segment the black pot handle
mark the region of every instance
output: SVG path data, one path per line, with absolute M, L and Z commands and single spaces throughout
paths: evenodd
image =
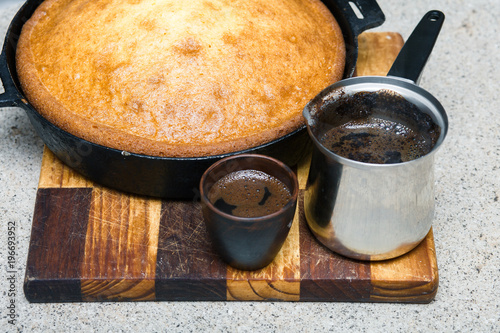
M 417 83 L 431 53 L 445 19 L 445 16 L 441 11 L 433 10 L 426 13 L 419 23 L 413 31 L 401 50 L 387 75 L 405 78 Z
M 7 65 L 5 47 L 0 56 L 0 78 L 3 85 L 5 91 L 0 94 L 0 107 L 9 107 L 16 106 L 20 105 L 21 97 L 14 83 L 9 69 Z
M 337 0 L 338 5 L 342 8 L 348 20 L 351 24 L 354 36 L 357 36 L 365 30 L 379 26 L 385 21 L 385 16 L 377 2 L 374 0 Z

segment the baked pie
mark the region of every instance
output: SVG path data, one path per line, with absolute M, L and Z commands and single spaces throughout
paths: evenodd
M 101 145 L 139 154 L 170 157 L 192 157 L 222 154 L 252 147 L 271 141 L 295 130 L 303 125 L 302 110 L 306 103 L 324 88 L 342 78 L 345 59 L 345 45 L 338 23 L 320 0 L 257 0 L 251 1 L 229 0 L 45 0 L 24 25 L 18 44 L 16 60 L 18 74 L 24 94 L 37 111 L 55 125 L 76 136 Z

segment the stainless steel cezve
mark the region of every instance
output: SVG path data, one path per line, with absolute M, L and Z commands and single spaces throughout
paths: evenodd
M 415 84 L 429 56 L 444 20 L 444 15 L 438 11 L 431 11 L 425 15 L 405 44 L 387 77 L 360 77 L 343 80 L 325 89 L 305 107 L 303 113 L 306 120 L 309 134 L 314 144 L 312 160 L 304 200 L 304 210 L 309 227 L 320 242 L 332 250 L 345 256 L 362 260 L 382 260 L 396 257 L 408 252 L 420 243 L 430 230 L 434 214 L 434 180 L 433 171 L 434 155 L 446 136 L 448 125 L 447 115 L 441 104 L 429 93 Z M 407 162 L 391 164 L 373 164 L 354 161 L 335 154 L 323 146 L 318 139 L 317 128 L 321 121 L 320 114 L 327 111 L 322 109 L 336 102 L 339 95 L 352 94 L 362 91 L 374 92 L 383 89 L 388 89 L 396 92 L 417 106 L 421 112 L 428 114 L 441 129 L 440 135 L 432 150 L 424 156 Z

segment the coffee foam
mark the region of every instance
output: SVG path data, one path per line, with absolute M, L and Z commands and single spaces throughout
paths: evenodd
M 211 203 L 221 210 L 236 216 L 247 217 L 251 217 L 268 215 L 277 211 L 286 205 L 290 200 L 291 196 L 290 191 L 282 181 L 264 172 L 256 170 L 240 170 L 228 174 L 220 179 L 213 185 L 208 194 L 208 197 Z

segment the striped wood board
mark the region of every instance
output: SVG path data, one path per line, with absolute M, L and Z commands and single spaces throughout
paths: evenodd
M 59 161 L 49 150 L 45 148 L 36 200 L 24 287 L 26 298 L 32 302 L 112 301 L 216 301 L 334 301 L 427 303 L 434 299 L 438 285 L 438 272 L 432 230 L 418 247 L 402 257 L 382 262 L 363 262 L 351 260 L 332 253 L 317 242 L 308 229 L 302 210 L 302 201 L 308 169 L 309 160 L 305 158 L 297 168 L 301 191 L 300 200 L 291 231 L 281 251 L 273 262 L 265 268 L 254 272 L 236 270 L 224 264 L 211 248 L 198 202 L 161 200 L 127 194 L 100 186 L 80 176 Z M 371 33 L 360 35 L 358 75 L 385 75 L 404 42 L 398 33 Z

